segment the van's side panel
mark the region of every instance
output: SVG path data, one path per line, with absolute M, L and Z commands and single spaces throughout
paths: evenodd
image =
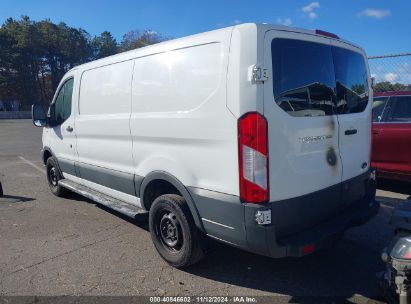
M 136 175 L 143 177 L 154 171 L 163 171 L 175 177 L 187 187 L 193 199 L 207 234 L 237 244 L 244 242 L 244 208 L 235 196 L 238 191 L 237 120 L 226 107 L 226 83 L 231 31 L 219 31 L 197 37 L 175 45 L 171 45 L 168 51 L 135 59 L 133 79 L 133 90 L 132 113 L 130 122 L 133 142 L 133 154 Z M 222 201 L 218 198 L 222 195 L 232 199 Z
M 262 60 L 262 56 L 258 54 L 259 49 L 261 52 L 263 48 L 258 48 L 260 38 L 257 24 L 245 24 L 234 27 L 231 42 L 229 64 L 227 75 L 227 106 L 233 115 L 238 119 L 244 114 L 251 111 L 258 111 L 263 114 L 263 102 L 261 85 L 257 85 L 252 82 L 252 69 L 254 65 L 263 63 L 258 61 L 259 57 Z M 239 188 L 237 185 L 235 194 L 239 195 Z M 238 179 L 238 172 L 235 177 Z
M 145 176 L 154 171 L 164 171 L 174 176 L 187 187 L 196 187 L 231 194 L 235 191 L 237 182 L 233 177 L 237 171 L 236 142 L 236 120 L 226 108 L 226 75 L 228 59 L 230 32 L 224 31 L 204 35 L 170 46 L 168 51 L 137 58 L 134 61 L 132 114 L 130 123 L 133 142 L 133 155 L 136 175 Z
M 78 109 L 76 122 L 77 148 L 79 156 L 79 165 L 80 177 L 84 180 L 83 183 L 106 194 L 113 195 L 112 190 L 122 193 L 121 198 L 131 203 L 139 203 L 135 197 L 133 161 L 132 156 L 132 145 L 130 133 L 129 122 L 131 107 L 131 84 L 133 64 L 133 60 L 128 60 L 85 70 L 81 73 Z

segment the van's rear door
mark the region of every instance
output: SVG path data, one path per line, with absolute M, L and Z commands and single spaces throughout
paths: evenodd
M 336 87 L 336 109 L 339 126 L 339 145 L 340 155 L 343 167 L 342 175 L 343 189 L 341 200 L 342 209 L 347 207 L 366 195 L 369 176 L 367 173 L 370 165 L 371 143 L 371 114 L 372 102 L 370 102 L 369 72 L 365 55 L 361 50 L 348 44 L 333 39 L 331 41 L 334 64 Z
M 341 180 L 343 172 L 339 148 L 339 127 L 335 109 L 335 81 L 330 39 L 314 35 L 283 31 L 267 31 L 264 40 L 264 66 L 269 72 L 269 79 L 264 82 L 264 114 L 268 121 L 269 149 L 269 173 L 270 199 L 272 203 L 272 221 L 280 237 L 310 226 L 334 215 L 340 210 Z

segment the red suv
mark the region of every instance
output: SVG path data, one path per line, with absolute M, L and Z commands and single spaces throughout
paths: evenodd
M 374 93 L 373 112 L 372 141 L 372 165 L 377 171 L 379 177 L 390 179 L 394 179 L 411 182 L 411 91 L 403 91 L 399 92 Z

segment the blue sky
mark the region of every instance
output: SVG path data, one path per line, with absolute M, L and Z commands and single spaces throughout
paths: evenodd
M 411 52 L 411 41 L 410 36 L 411 0 L 352 0 L 340 1 L 324 0 L 312 1 L 290 0 L 286 1 L 264 0 L 239 0 L 235 1 L 213 0 L 177 0 L 169 1 L 151 0 L 147 1 L 118 0 L 114 1 L 104 0 L 77 0 L 63 1 L 39 0 L 35 1 L 11 0 L 1 0 L 0 9 L 0 23 L 4 22 L 8 17 L 18 18 L 22 15 L 27 15 L 35 20 L 50 19 L 54 22 L 62 21 L 71 26 L 84 28 L 92 35 L 96 35 L 105 30 L 109 30 L 119 42 L 122 36 L 130 30 L 152 29 L 168 36 L 179 37 L 244 22 L 252 22 L 281 23 L 293 26 L 312 29 L 323 29 L 337 34 L 364 47 L 369 55 L 378 55 L 407 52 Z

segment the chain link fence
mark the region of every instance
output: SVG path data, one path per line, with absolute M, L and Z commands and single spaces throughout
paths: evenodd
M 374 92 L 398 91 L 411 90 L 411 53 L 404 53 L 402 54 L 398 54 L 379 56 L 373 56 L 368 58 L 369 60 L 370 71 L 371 75 L 375 80 Z

